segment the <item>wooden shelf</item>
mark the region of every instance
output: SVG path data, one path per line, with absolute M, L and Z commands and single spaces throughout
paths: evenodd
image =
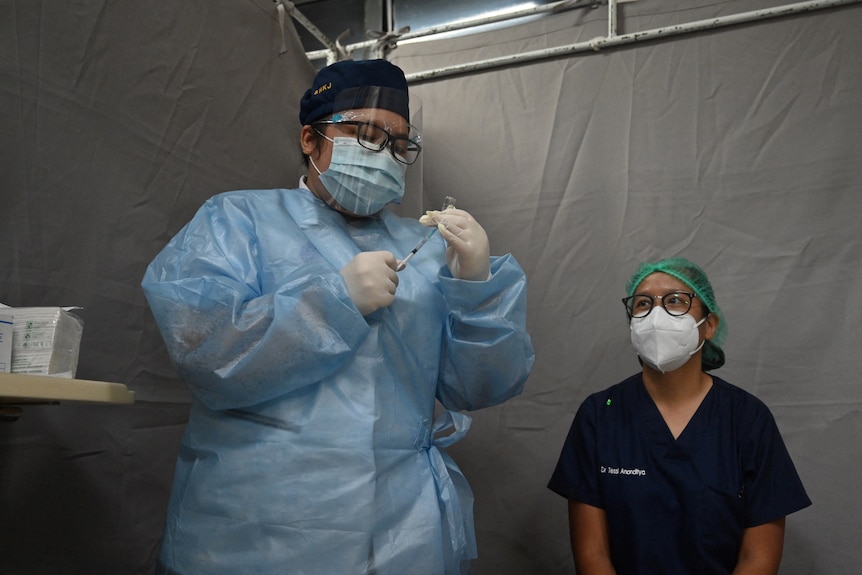
M 117 383 L 55 377 L 39 375 L 0 373 L 0 404 L 19 405 L 38 403 L 54 403 L 64 401 L 71 401 L 122 404 L 134 404 L 134 392 L 128 390 L 125 385 Z

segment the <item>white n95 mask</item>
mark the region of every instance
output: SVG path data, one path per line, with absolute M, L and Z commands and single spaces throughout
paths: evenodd
M 671 316 L 664 308 L 656 306 L 646 317 L 633 317 L 630 322 L 632 344 L 641 359 L 650 366 L 663 373 L 674 371 L 686 363 L 690 357 L 702 347 L 703 343 L 699 344 L 699 334 L 698 327 L 707 319 L 705 317 L 697 323 L 691 315 Z
M 389 203 L 400 201 L 404 194 L 406 165 L 395 160 L 387 150 L 375 152 L 362 147 L 355 138 L 338 137 L 333 139 L 333 149 L 329 167 L 321 173 L 312 162 L 319 174 L 321 182 L 331 196 L 342 207 L 355 215 L 368 216 L 377 213 Z

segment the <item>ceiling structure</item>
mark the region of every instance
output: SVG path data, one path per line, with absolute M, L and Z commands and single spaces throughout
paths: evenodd
M 375 39 L 380 35 L 392 31 L 400 31 L 408 27 L 413 32 L 449 25 L 455 22 L 485 17 L 552 4 L 555 0 L 516 1 L 508 0 L 436 0 L 432 3 L 425 0 L 297 0 L 292 3 L 301 14 L 316 26 L 325 37 L 343 46 L 360 43 Z M 303 26 L 296 26 L 303 47 L 309 52 L 328 48 Z M 597 5 L 601 2 L 585 2 L 581 1 L 568 4 Z

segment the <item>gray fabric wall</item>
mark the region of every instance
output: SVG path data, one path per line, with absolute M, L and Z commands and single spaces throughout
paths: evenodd
M 451 194 L 487 228 L 494 253 L 513 252 L 530 276 L 529 323 L 537 354 L 536 367 L 521 398 L 476 414 L 470 435 L 450 449 L 475 490 L 479 553 L 474 572 L 480 575 L 571 574 L 564 501 L 544 488 L 577 405 L 589 393 L 607 387 L 638 369 L 620 302 L 625 282 L 641 260 L 683 254 L 706 267 L 728 322 L 727 365 L 715 373 L 761 396 L 772 410 L 815 505 L 789 518 L 782 574 L 853 573 L 862 562 L 859 490 L 855 486 L 862 459 L 862 391 L 858 383 L 862 280 L 862 152 L 858 144 L 862 135 L 862 8 L 854 6 L 417 84 L 425 138 L 423 200 L 431 208 Z M 135 406 L 61 405 L 27 407 L 17 423 L 0 423 L 0 574 L 152 574 L 177 447 L 186 415 L 187 393 L 170 366 L 138 285 L 146 264 L 209 195 L 235 188 L 293 186 L 300 172 L 295 105 L 313 73 L 288 25 L 288 53 L 279 57 L 280 31 L 270 0 L 62 4 L 0 0 L 0 302 L 12 305 L 82 305 L 85 322 L 78 377 L 123 382 L 138 394 Z M 484 36 L 400 45 L 390 58 L 410 73 L 453 63 L 587 40 L 606 33 L 605 11 L 577 10 Z M 780 4 L 766 1 L 645 1 L 622 5 L 622 33 Z M 404 208 L 419 211 L 414 197 Z
M 314 74 L 295 36 L 289 36 L 288 52 L 280 56 L 281 34 L 272 0 L 223 0 L 47 3 L 28 0 L 0 0 L 0 302 L 13 306 L 78 305 L 85 321 L 77 377 L 124 383 L 137 394 L 135 406 L 72 404 L 27 407 L 16 423 L 0 423 L 0 572 L 4 575 L 78 574 L 103 575 L 149 574 L 153 572 L 179 440 L 187 417 L 188 392 L 176 377 L 139 285 L 147 264 L 209 196 L 228 189 L 295 185 L 302 162 L 298 144 L 297 102 Z
M 421 83 L 413 88 L 423 99 L 426 146 L 424 190 L 432 205 L 448 193 L 486 225 L 494 253 L 513 252 L 529 275 L 529 323 L 538 358 L 524 394 L 510 403 L 477 413 L 469 436 L 450 450 L 476 490 L 480 574 L 571 573 L 565 501 L 545 488 L 574 412 L 582 399 L 639 370 L 620 302 L 626 282 L 640 261 L 682 255 L 700 263 L 710 275 L 728 324 L 727 365 L 714 373 L 758 395 L 771 407 L 814 505 L 789 518 L 782 574 L 855 573 L 862 562 L 862 496 L 855 484 L 862 469 L 862 387 L 859 380 L 862 277 L 862 113 L 862 5 L 615 49 Z M 411 72 L 583 41 L 606 34 L 605 8 L 577 11 L 492 34 L 399 46 L 390 59 Z M 777 5 L 781 2 L 695 2 L 681 0 L 622 4 L 621 33 L 650 29 Z

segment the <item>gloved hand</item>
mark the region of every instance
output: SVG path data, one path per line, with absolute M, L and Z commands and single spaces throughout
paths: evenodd
M 419 219 L 420 223 L 427 226 L 437 226 L 439 232 L 447 242 L 446 257 L 448 267 L 453 277 L 461 279 L 476 281 L 486 281 L 490 276 L 490 250 L 488 237 L 484 229 L 468 212 L 453 207 L 442 211 L 429 211 Z
M 394 302 L 395 294 L 399 279 L 395 269 L 397 261 L 394 255 L 389 251 L 361 252 L 341 269 L 340 273 L 345 281 L 350 298 L 363 316 L 367 315 L 380 308 L 389 306 Z

